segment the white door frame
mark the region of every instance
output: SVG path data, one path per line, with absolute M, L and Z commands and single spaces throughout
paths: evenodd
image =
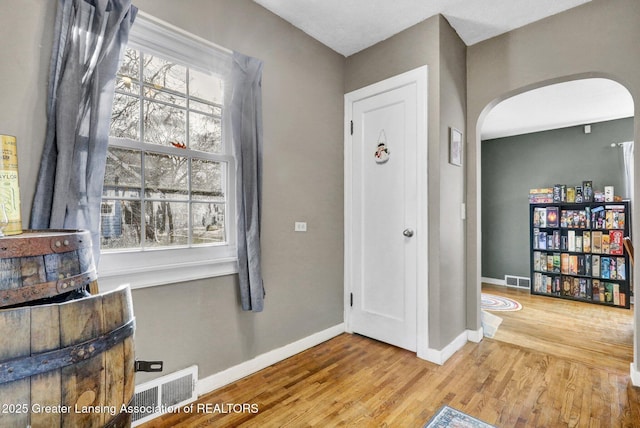
M 417 94 L 417 142 L 416 146 L 417 168 L 417 208 L 417 219 L 415 240 L 417 240 L 417 300 L 416 304 L 417 314 L 417 357 L 427 359 L 429 345 L 428 334 L 428 191 L 427 156 L 428 150 L 427 131 L 428 69 L 426 65 L 365 87 L 345 94 L 344 160 L 344 308 L 345 331 L 353 333 L 350 316 L 351 296 L 353 289 L 353 243 L 351 239 L 353 224 L 353 213 L 352 164 L 353 159 L 352 150 L 353 145 L 351 132 L 352 104 L 358 101 L 400 87 L 415 83 Z

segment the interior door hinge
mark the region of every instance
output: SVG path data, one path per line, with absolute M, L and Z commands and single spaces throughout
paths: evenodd
M 350 134 L 353 135 L 354 131 L 354 124 L 352 120 L 350 123 Z
M 353 307 L 353 293 L 350 293 L 350 306 Z

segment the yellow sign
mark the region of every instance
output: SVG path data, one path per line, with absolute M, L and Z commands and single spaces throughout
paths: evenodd
M 5 135 L 0 135 L 0 148 L 2 155 L 0 162 L 0 204 L 3 204 L 8 218 L 8 225 L 2 230 L 5 235 L 14 235 L 22 233 L 22 229 L 20 199 L 18 176 L 18 163 L 16 137 Z M 0 213 L 2 211 L 0 206 Z

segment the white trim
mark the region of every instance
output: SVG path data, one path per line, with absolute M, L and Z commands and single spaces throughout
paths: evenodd
M 351 299 L 351 295 L 353 287 L 353 263 L 352 258 L 353 246 L 351 226 L 353 214 L 353 194 L 352 190 L 353 182 L 353 175 L 352 164 L 353 160 L 352 149 L 351 125 L 353 117 L 352 105 L 353 101 L 352 96 L 346 94 L 344 98 L 345 105 L 344 110 L 344 181 L 344 234 L 344 260 L 343 271 L 344 305 L 344 315 L 345 331 L 349 333 L 353 333 L 350 317 Z
M 185 154 L 171 147 L 158 147 L 139 141 L 131 141 L 126 139 L 110 138 L 110 146 L 124 147 L 142 151 L 152 151 L 213 160 L 225 163 L 223 176 L 225 196 L 225 244 L 184 248 L 146 248 L 142 251 L 102 251 L 98 271 L 101 290 L 108 290 L 116 287 L 123 283 L 130 283 L 133 289 L 176 283 L 237 273 L 235 205 L 236 163 L 231 149 L 230 112 L 228 106 L 230 98 L 230 74 L 232 59 L 231 51 L 143 12 L 139 11 L 136 21 L 129 35 L 128 46 L 156 54 L 192 68 L 199 68 L 204 71 L 219 75 L 225 82 L 224 104 L 222 117 L 224 153 L 194 155 L 189 151 Z M 103 196 L 108 200 L 110 196 Z
M 352 197 L 352 147 L 351 122 L 353 118 L 352 104 L 358 100 L 413 83 L 416 84 L 417 100 L 417 154 L 418 161 L 417 182 L 418 206 L 416 230 L 417 250 L 417 260 L 428 261 L 429 232 L 428 227 L 428 137 L 427 127 L 428 85 L 428 67 L 425 65 L 366 87 L 345 94 L 344 159 L 344 211 L 345 215 L 344 228 L 344 309 L 345 331 L 352 332 L 350 321 L 350 296 L 353 285 L 352 275 L 353 261 L 351 255 L 353 248 L 353 243 L 351 239 L 353 216 Z M 417 312 L 417 335 L 416 339 L 418 357 L 428 352 L 429 339 L 428 334 L 428 262 L 417 263 L 417 288 L 416 292 Z
M 478 343 L 483 340 L 484 336 L 484 334 L 483 327 L 481 327 L 477 330 L 467 330 L 467 340 L 476 343 Z
M 630 363 L 630 375 L 631 381 L 633 386 L 638 387 L 640 387 L 640 371 L 636 370 L 634 366 L 634 363 Z
M 503 279 L 492 278 L 486 277 L 481 277 L 481 282 L 490 284 L 502 286 L 506 286 L 506 281 Z
M 339 324 L 337 325 L 316 333 L 297 341 L 279 348 L 260 355 L 254 358 L 215 374 L 199 380 L 197 384 L 197 391 L 198 397 L 227 385 L 261 370 L 272 365 L 313 347 L 345 332 L 345 324 Z
M 98 270 L 101 291 L 106 290 L 124 283 L 130 283 L 132 289 L 142 288 L 159 285 L 163 285 L 237 273 L 238 269 L 235 254 L 235 247 L 227 245 L 166 249 L 153 249 L 145 251 L 102 252 Z
M 134 47 L 153 52 L 169 59 L 188 64 L 207 70 L 213 70 L 226 75 L 230 67 L 232 51 L 186 31 L 167 22 L 159 19 L 142 11 L 138 11 L 135 22 L 130 31 L 128 44 Z M 206 56 L 202 51 L 206 48 Z
M 124 268 L 116 271 L 99 274 L 99 282 L 100 292 L 110 291 L 125 283 L 130 285 L 130 289 L 135 289 L 172 284 L 207 278 L 236 274 L 238 272 L 237 259 L 233 258 L 225 258 L 205 262 L 194 262 L 174 263 L 156 267 Z
M 464 331 L 458 336 L 450 343 L 443 348 L 442 350 L 438 350 L 429 348 L 422 356 L 418 355 L 421 358 L 439 365 L 443 365 L 453 354 L 464 346 L 467 342 L 468 336 L 468 332 Z
M 633 363 L 630 363 L 630 376 L 632 383 L 632 385 L 636 387 L 640 387 L 640 371 L 636 370 Z
M 429 288 L 428 263 L 429 257 L 428 249 L 429 245 L 428 210 L 429 199 L 428 194 L 428 86 L 428 68 L 425 66 L 413 71 L 416 76 L 418 118 L 422 118 L 418 123 L 417 139 L 418 143 L 417 202 L 418 209 L 417 222 L 417 229 L 423 232 L 417 235 L 417 258 L 418 262 L 417 273 L 417 298 L 418 306 L 417 325 L 418 329 L 417 344 L 417 353 L 419 357 L 425 349 L 429 349 L 429 339 L 428 332 L 429 300 L 428 296 Z

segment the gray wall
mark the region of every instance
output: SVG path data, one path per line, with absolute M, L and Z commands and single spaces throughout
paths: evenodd
M 466 47 L 445 19 L 441 16 L 435 16 L 346 59 L 345 93 L 427 64 L 428 69 L 428 188 L 429 258 L 428 262 L 429 278 L 429 348 L 440 350 L 465 331 L 466 323 L 464 244 L 464 224 L 460 216 L 460 206 L 464 199 L 464 168 L 453 166 L 448 163 L 449 126 L 453 126 L 464 132 L 466 87 Z
M 0 3 L 0 54 L 3 59 L 0 63 L 0 127 L 0 133 L 12 135 L 17 137 L 23 227 L 27 227 L 33 198 L 43 142 L 45 137 L 47 90 L 47 82 L 52 40 L 53 24 L 57 2 L 40 0 L 5 0 Z
M 258 314 L 239 311 L 236 277 L 230 276 L 133 291 L 134 310 L 137 318 L 136 353 L 139 359 L 163 359 L 166 373 L 194 364 L 200 365 L 200 376 L 204 377 L 343 322 L 343 118 L 344 58 L 249 0 L 192 0 L 188 2 L 167 0 L 136 0 L 135 4 L 143 11 L 215 43 L 264 60 L 263 89 L 264 127 L 263 264 L 266 292 L 265 311 Z M 23 220 L 27 224 L 44 137 L 47 78 L 56 2 L 45 0 L 3 0 L 0 4 L 0 78 L 0 133 L 14 134 L 18 137 Z M 308 221 L 308 233 L 293 233 L 295 220 Z M 148 380 L 152 375 L 138 374 L 137 382 Z
M 466 46 L 445 19 L 440 16 L 440 52 L 439 75 L 440 79 L 438 120 L 439 132 L 439 147 L 437 160 L 439 167 L 437 176 L 429 175 L 429 180 L 437 181 L 438 191 L 433 193 L 437 198 L 429 197 L 429 203 L 439 209 L 438 221 L 429 231 L 438 233 L 437 237 L 438 277 L 430 277 L 430 338 L 439 332 L 439 346 L 445 346 L 467 329 L 466 310 L 466 293 L 465 230 L 466 224 L 461 215 L 461 207 L 465 200 L 465 168 L 449 164 L 449 150 L 450 128 L 454 127 L 465 135 L 466 103 Z M 463 166 L 466 162 L 466 153 L 463 153 Z M 435 168 L 430 160 L 429 167 Z
M 480 132 L 484 118 L 492 106 L 509 97 L 536 87 L 577 78 L 592 77 L 613 78 L 628 88 L 636 103 L 640 98 L 640 56 L 638 52 L 640 4 L 637 0 L 593 0 L 589 3 L 472 46 L 468 48 L 467 63 L 468 90 L 467 105 L 468 152 L 467 173 L 467 201 L 470 214 L 467 223 L 467 262 L 469 266 L 467 291 L 469 298 L 468 319 L 480 324 L 481 231 Z M 637 109 L 634 124 L 634 140 L 638 142 L 640 133 Z M 634 202 L 640 197 L 640 176 L 636 175 Z M 638 216 L 633 217 L 633 230 L 639 230 Z M 639 290 L 638 275 L 634 275 L 635 287 Z M 635 311 L 635 322 L 638 326 L 639 311 Z M 640 155 L 636 150 L 635 159 L 637 166 Z M 636 337 L 636 348 L 640 342 Z
M 592 133 L 585 134 L 582 126 L 578 126 L 482 141 L 482 277 L 504 280 L 504 275 L 530 277 L 529 228 L 529 212 L 528 193 L 531 188 L 551 187 L 555 184 L 580 185 L 583 180 L 592 180 L 595 190 L 603 190 L 604 185 L 613 185 L 617 195 L 624 196 L 623 159 L 621 148 L 611 148 L 611 142 L 633 141 L 633 118 L 591 124 Z
M 640 57 L 636 51 L 640 33 L 640 3 L 635 0 L 598 0 L 465 49 L 442 17 L 435 17 L 346 60 L 330 50 L 248 0 L 192 0 L 186 3 L 167 0 L 140 0 L 135 3 L 149 13 L 214 42 L 265 60 L 264 88 L 265 128 L 264 274 L 268 294 L 264 314 L 246 314 L 238 310 L 234 276 L 134 291 L 134 303 L 139 325 L 136 337 L 138 358 L 164 358 L 168 372 L 195 363 L 200 364 L 203 377 L 313 333 L 342 322 L 342 212 L 342 147 L 343 93 L 425 64 L 429 65 L 429 187 L 430 347 L 438 349 L 460 333 L 460 324 L 474 330 L 480 327 L 481 228 L 480 131 L 484 115 L 499 101 L 532 88 L 573 78 L 598 76 L 616 79 L 628 88 L 636 101 L 640 95 Z M 0 63 L 0 132 L 18 136 L 23 220 L 27 223 L 45 128 L 46 78 L 48 69 L 55 2 L 42 0 L 5 0 L 0 3 L 0 53 L 5 60 Z M 454 168 L 446 163 L 447 126 L 455 126 L 467 135 L 465 168 Z M 305 220 L 310 224 L 307 234 L 292 233 L 293 220 Z M 454 217 L 466 195 L 468 217 L 466 225 Z M 634 140 L 640 133 L 637 119 L 634 123 Z M 466 251 L 458 235 L 466 232 Z M 636 184 L 635 200 L 640 196 L 640 184 Z

